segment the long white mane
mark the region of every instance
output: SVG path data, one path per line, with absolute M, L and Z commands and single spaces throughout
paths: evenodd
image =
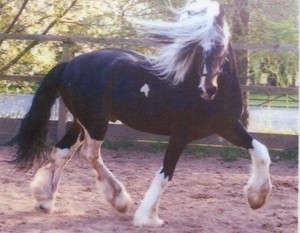
M 208 0 L 191 0 L 187 2 L 186 6 L 180 9 L 175 9 L 170 7 L 171 11 L 177 16 L 177 21 L 172 22 L 139 20 L 133 20 L 143 27 L 139 30 L 144 34 L 156 39 L 165 39 L 171 41 L 172 43 L 162 48 L 158 54 L 150 59 L 153 71 L 165 79 L 168 79 L 172 84 L 176 85 L 183 81 L 184 81 L 185 76 L 189 71 L 193 63 L 197 50 L 199 51 L 199 46 L 201 46 L 204 51 L 209 51 L 214 44 L 221 44 L 227 46 L 229 41 L 230 33 L 226 22 L 225 21 L 222 28 L 215 24 L 215 17 L 219 15 L 219 2 Z

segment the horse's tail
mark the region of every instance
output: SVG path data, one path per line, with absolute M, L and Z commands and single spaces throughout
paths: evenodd
M 68 62 L 64 62 L 57 65 L 50 70 L 43 80 L 34 97 L 29 111 L 23 119 L 18 134 L 9 143 L 16 145 L 17 151 L 12 160 L 16 167 L 23 170 L 29 170 L 32 166 L 36 164 L 40 166 L 47 160 L 48 148 L 46 144 L 47 134 L 47 126 L 51 113 L 51 108 L 59 94 L 59 87 L 62 74 Z

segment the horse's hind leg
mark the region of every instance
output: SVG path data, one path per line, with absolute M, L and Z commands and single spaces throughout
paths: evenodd
M 125 188 L 121 182 L 117 180 L 110 170 L 106 167 L 103 161 L 100 150 L 102 145 L 103 135 L 96 137 L 102 139 L 98 140 L 91 138 L 90 134 L 85 129 L 85 138 L 82 146 L 81 153 L 82 157 L 86 159 L 96 171 L 98 175 L 98 180 L 100 188 L 104 195 L 107 201 L 112 204 L 112 206 L 120 212 L 126 212 L 131 201 L 130 195 L 127 192 Z M 102 129 L 95 127 L 100 130 L 96 133 L 99 134 Z M 107 127 L 105 126 L 105 132 Z
M 33 197 L 37 200 L 36 208 L 42 210 L 46 212 L 51 212 L 53 208 L 53 204 L 55 197 L 55 192 L 56 192 L 59 180 L 64 167 L 68 160 L 70 160 L 72 156 L 76 150 L 80 145 L 83 139 L 83 131 L 81 126 L 78 122 L 74 121 L 71 127 L 63 138 L 54 146 L 52 150 L 50 163 L 45 166 L 38 169 L 31 184 L 31 189 Z
M 264 145 L 255 139 L 251 137 L 240 123 L 236 121 L 236 124 L 228 124 L 226 128 L 218 134 L 223 137 L 227 140 L 238 146 L 246 148 L 250 152 L 252 162 L 252 166 L 251 175 L 245 188 L 248 197 L 248 201 L 251 208 L 256 209 L 260 208 L 265 202 L 271 190 L 272 186 L 270 179 L 269 168 L 271 162 L 268 150 Z

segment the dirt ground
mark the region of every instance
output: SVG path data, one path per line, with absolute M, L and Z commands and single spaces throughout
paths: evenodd
M 34 209 L 34 203 L 29 190 L 29 185 L 33 175 L 33 170 L 26 173 L 14 170 L 11 165 L 1 161 L 0 179 L 1 183 L 0 196 L 0 232 L 29 233 L 45 232 L 49 233 L 74 232 L 90 233 L 95 232 L 126 232 L 135 233 L 139 232 L 182 233 L 262 233 L 297 232 L 297 202 L 298 190 L 297 171 L 298 165 L 284 162 L 272 163 L 271 169 L 273 189 L 268 201 L 264 207 L 255 211 L 248 206 L 246 198 L 243 192 L 243 187 L 248 180 L 250 160 L 240 159 L 234 162 L 224 162 L 221 157 L 196 158 L 191 156 L 182 156 L 177 166 L 173 180 L 166 189 L 162 197 L 160 207 L 160 217 L 167 222 L 160 228 L 137 228 L 132 225 L 132 218 L 139 202 L 143 196 L 162 161 L 162 155 L 142 152 L 102 150 L 105 163 L 126 187 L 132 198 L 133 202 L 127 213 L 123 214 L 118 213 L 107 203 L 101 198 L 101 194 L 95 184 L 95 174 L 86 162 L 76 154 L 73 159 L 66 167 L 62 176 L 56 199 L 55 209 L 53 214 L 40 213 Z M 7 159 L 14 151 L 10 148 L 0 148 L 0 160 Z

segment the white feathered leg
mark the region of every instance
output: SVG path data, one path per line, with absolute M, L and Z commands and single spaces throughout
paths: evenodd
M 101 155 L 100 150 L 102 143 L 102 141 L 98 141 L 91 138 L 85 129 L 85 139 L 82 147 L 81 154 L 92 166 L 96 171 L 98 175 L 98 181 L 100 189 L 103 193 L 107 201 L 112 204 L 112 206 L 120 212 L 126 212 L 131 202 L 130 196 L 127 192 L 125 188 L 121 182 L 117 180 L 113 174 L 105 165 L 102 159 Z
M 55 195 L 60 177 L 66 163 L 72 156 L 78 147 L 79 147 L 81 143 L 79 140 L 69 149 L 61 149 L 54 147 L 51 154 L 51 163 L 39 169 L 36 173 L 30 186 L 32 194 L 36 201 L 36 209 L 38 209 L 48 213 L 52 212 L 54 203 Z
M 258 140 L 253 139 L 252 143 L 253 149 L 249 149 L 251 157 L 252 163 L 251 175 L 245 188 L 248 197 L 248 201 L 251 208 L 256 209 L 260 208 L 265 202 L 272 188 L 269 171 L 269 167 L 271 162 L 269 154 L 267 149 L 264 145 L 257 141 Z
M 160 199 L 164 189 L 167 186 L 168 182 L 168 178 L 164 178 L 164 173 L 160 173 L 161 169 L 160 169 L 158 173 L 156 175 L 149 188 L 139 206 L 136 212 L 134 217 L 133 224 L 140 227 L 147 226 L 157 227 L 162 225 L 164 222 L 163 220 L 159 218 L 158 213 L 158 208 Z

